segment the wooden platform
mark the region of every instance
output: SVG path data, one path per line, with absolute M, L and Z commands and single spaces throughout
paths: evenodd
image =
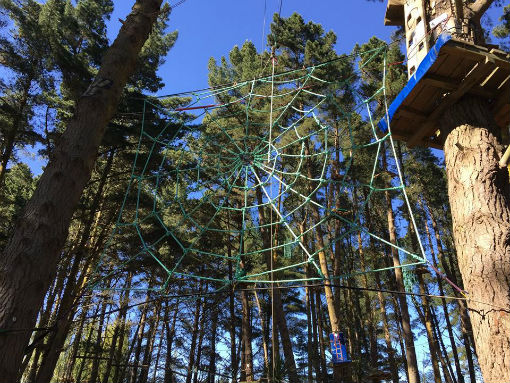
M 503 129 L 508 129 L 510 121 L 510 55 L 497 49 L 477 46 L 449 37 L 432 48 L 429 55 L 423 61 L 404 89 L 397 97 L 390 107 L 390 125 L 394 138 L 404 141 L 411 147 L 416 146 L 426 146 L 442 149 L 445 137 L 437 134 L 438 130 L 438 120 L 444 111 L 466 94 L 472 94 L 482 96 L 489 101 L 497 124 Z M 383 130 L 386 125 L 384 120 L 380 125 Z

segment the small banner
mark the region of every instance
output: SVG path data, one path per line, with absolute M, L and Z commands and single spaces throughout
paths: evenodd
M 348 357 L 346 349 L 345 340 L 343 333 L 339 332 L 340 333 L 332 333 L 329 335 L 331 347 L 332 359 L 333 364 L 339 364 L 351 362 L 351 361 Z

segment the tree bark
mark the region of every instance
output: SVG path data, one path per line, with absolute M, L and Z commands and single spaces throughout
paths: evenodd
M 71 218 L 84 188 L 90 177 L 100 143 L 107 125 L 115 111 L 125 84 L 135 69 L 139 53 L 150 33 L 161 6 L 161 0 L 138 0 L 123 24 L 116 39 L 105 55 L 96 79 L 78 102 L 75 114 L 61 138 L 60 142 L 45 170 L 31 199 L 24 210 L 4 251 L 0 268 L 0 300 L 2 304 L 0 311 L 0 329 L 33 328 L 36 322 L 37 313 L 55 273 L 60 252 L 66 239 Z M 6 332 L 0 344 L 0 355 L 4 356 L 0 369 L 0 375 L 6 381 L 16 382 L 25 347 L 29 340 L 30 332 Z
M 460 271 L 465 287 L 469 293 L 468 307 L 471 313 L 471 319 L 479 363 L 485 382 L 492 383 L 510 381 L 510 217 L 509 182 L 507 169 L 500 169 L 498 164 L 502 149 L 498 138 L 496 126 L 486 100 L 475 97 L 466 97 L 443 113 L 440 126 L 447 136 L 444 147 L 450 205 L 452 214 L 454 237 Z

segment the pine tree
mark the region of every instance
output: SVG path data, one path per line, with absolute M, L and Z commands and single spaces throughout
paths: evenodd
M 506 309 L 510 308 L 510 265 L 507 261 L 510 253 L 510 209 L 508 172 L 498 164 L 502 153 L 501 139 L 488 101 L 480 97 L 466 95 L 444 112 L 439 121 L 441 132 L 446 137 L 444 147 L 445 162 L 448 181 L 448 192 L 453 222 L 453 230 L 460 270 L 466 290 L 470 292 L 469 308 L 472 314 L 472 323 L 475 342 L 484 379 L 489 383 L 510 380 L 510 352 L 508 346 L 510 339 L 510 329 L 507 319 L 502 319 L 501 308 Z M 483 14 L 493 1 L 489 0 L 479 0 L 464 7 L 463 12 L 473 24 L 478 25 Z M 493 310 L 477 302 L 490 302 L 501 309 Z M 480 32 L 474 39 L 475 44 L 484 44 L 483 37 Z
M 2 263 L 0 267 L 0 295 L 4 303 L 0 313 L 0 328 L 10 329 L 14 327 L 34 328 L 38 309 L 55 273 L 59 253 L 65 241 L 70 221 L 84 187 L 90 176 L 100 143 L 107 124 L 113 115 L 126 82 L 135 69 L 138 55 L 149 35 L 161 6 L 161 1 L 145 1 L 141 0 L 136 2 L 131 13 L 127 18 L 115 41 L 105 54 L 99 71 L 94 80 L 77 104 L 75 113 L 53 154 L 23 214 L 19 225 L 15 228 L 12 236 L 4 250 Z M 24 348 L 29 338 L 29 332 L 21 336 L 6 335 L 5 340 L 0 346 L 0 353 L 7 356 L 0 369 L 0 374 L 8 381 L 17 381 Z M 73 174 L 72 179 L 67 176 Z
M 0 137 L 2 138 L 0 146 L 0 188 L 2 188 L 9 161 L 13 159 L 16 152 L 16 147 L 28 145 L 43 141 L 41 133 L 34 128 L 33 119 L 35 113 L 34 108 L 40 105 L 42 93 L 50 84 L 52 80 L 47 68 L 47 63 L 49 55 L 49 47 L 46 41 L 41 38 L 41 28 L 38 21 L 38 17 L 42 6 L 37 1 L 27 0 L 16 2 L 9 0 L 1 0 L 0 5 L 0 12 L 10 19 L 13 25 L 8 29 L 3 27 L 3 33 L 0 37 L 0 65 L 8 75 L 0 90 Z

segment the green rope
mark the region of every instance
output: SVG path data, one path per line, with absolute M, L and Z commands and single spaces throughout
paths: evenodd
M 324 251 L 330 255 L 342 249 L 353 235 L 361 236 L 362 242 L 375 241 L 380 250 L 362 270 L 358 260 L 351 256 L 349 273 L 335 277 L 341 279 L 395 268 L 382 266 L 383 247 L 393 247 L 413 260 L 403 267 L 425 263 L 424 249 L 418 234 L 419 254 L 390 241 L 386 232 L 370 232 L 362 213 L 389 192 L 404 203 L 416 228 L 398 162 L 391 133 L 383 134 L 377 131 L 376 122 L 387 113 L 385 82 L 386 46 L 376 49 L 343 59 L 358 64 L 358 71 L 343 79 L 327 79 L 327 67 L 339 64 L 339 60 L 222 87 L 195 92 L 187 107 L 169 110 L 145 100 L 141 133 L 129 183 L 115 227 L 106 247 L 91 286 L 96 289 L 116 288 L 104 282 L 127 271 L 134 263 L 151 263 L 159 267 L 166 280 L 153 290 L 166 289 L 172 280 L 205 280 L 227 285 L 234 281 L 269 283 L 316 281 L 324 278 L 318 263 L 318 253 Z M 359 93 L 356 88 L 360 72 L 376 59 L 384 65 L 383 85 L 368 97 Z M 156 130 L 145 118 L 149 110 L 168 117 L 168 124 Z M 385 148 L 390 148 L 388 162 L 396 171 L 393 175 L 383 174 L 380 157 Z M 277 253 L 275 270 L 265 268 L 265 256 Z M 341 89 L 353 89 L 354 100 L 345 106 Z M 278 234 L 269 248 L 263 245 L 263 236 L 270 232 Z M 318 233 L 326 234 L 323 248 L 319 248 L 315 240 Z M 353 202 L 358 190 L 365 190 L 364 198 L 358 203 Z M 312 266 L 312 276 L 305 277 L 304 268 Z M 201 128 L 193 130 L 188 128 L 192 119 Z M 147 284 L 141 275 L 137 284 L 143 288 Z M 229 266 L 234 268 L 231 279 L 228 274 Z M 332 192 L 336 197 L 335 202 L 328 198 Z M 134 237 L 139 243 L 131 243 Z

